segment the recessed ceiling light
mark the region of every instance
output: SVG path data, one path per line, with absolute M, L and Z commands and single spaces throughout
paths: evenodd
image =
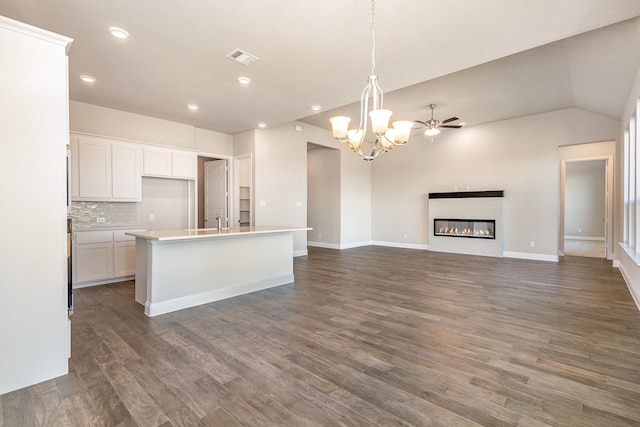
M 251 79 L 247 77 L 239 77 L 238 80 L 240 84 L 244 85 L 248 85 L 251 81 Z
M 88 75 L 81 75 L 80 78 L 83 81 L 87 83 L 95 83 L 96 81 L 97 80 L 93 77 Z
M 319 105 L 313 105 L 309 108 L 314 111 L 318 111 L 322 109 L 323 108 Z
M 265 128 L 267 126 L 266 123 L 258 123 L 258 127 L 261 128 Z
M 121 28 L 117 27 L 109 27 L 109 32 L 115 37 L 121 39 L 125 39 L 129 37 L 129 33 L 125 30 Z
M 187 105 L 187 108 L 192 111 L 195 111 L 199 109 L 199 106 L 194 104 L 191 104 Z

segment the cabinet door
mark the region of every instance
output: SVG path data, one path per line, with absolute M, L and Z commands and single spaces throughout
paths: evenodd
M 81 244 L 75 246 L 75 252 L 73 256 L 74 269 L 75 275 L 73 283 L 79 283 L 110 279 L 113 277 L 113 243 L 95 243 L 91 244 Z
M 171 169 L 172 161 L 171 150 L 158 148 L 144 148 L 143 171 L 144 175 L 167 177 L 171 177 Z
M 140 201 L 142 197 L 142 148 L 138 145 L 125 143 L 113 142 L 112 145 L 112 197 L 117 200 Z
M 135 275 L 136 269 L 136 253 L 135 240 L 133 241 L 123 241 L 114 243 L 114 276 L 115 278 Z
M 88 137 L 79 137 L 78 142 L 78 196 L 82 199 L 97 200 L 104 199 L 108 199 L 112 197 L 111 145 L 111 142 Z
M 181 151 L 176 151 L 174 150 L 172 154 L 172 176 L 177 178 L 196 179 L 197 173 L 197 155 L 195 152 Z

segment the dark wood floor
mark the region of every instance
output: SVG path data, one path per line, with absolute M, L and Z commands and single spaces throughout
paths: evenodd
M 145 317 L 142 307 L 133 301 L 133 282 L 76 290 L 76 313 L 73 318 L 73 347 L 69 375 L 0 396 L 0 427 L 64 425 L 89 426 L 380 425 L 505 426 L 640 426 L 640 315 L 618 270 L 602 259 L 568 257 L 557 263 L 464 256 L 377 247 L 369 247 L 340 251 L 310 248 L 309 256 L 294 260 L 296 283 L 154 318 Z

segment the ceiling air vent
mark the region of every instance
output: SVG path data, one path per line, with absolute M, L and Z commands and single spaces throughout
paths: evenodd
M 239 49 L 235 49 L 225 56 L 230 59 L 240 63 L 246 66 L 251 65 L 259 60 L 259 58 L 247 52 L 243 51 Z

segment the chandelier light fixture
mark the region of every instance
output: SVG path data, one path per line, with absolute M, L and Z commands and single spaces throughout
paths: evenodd
M 393 127 L 389 128 L 389 121 L 393 111 L 383 109 L 383 92 L 378 84 L 375 72 L 375 34 L 374 30 L 375 22 L 375 0 L 371 0 L 371 73 L 369 77 L 367 86 L 363 90 L 361 98 L 360 124 L 357 129 L 347 129 L 352 118 L 345 116 L 337 116 L 330 118 L 334 138 L 341 143 L 347 143 L 362 158 L 367 161 L 374 160 L 395 146 L 407 144 L 414 122 L 403 120 L 393 122 Z M 371 122 L 372 137 L 367 138 L 367 130 L 369 117 Z

